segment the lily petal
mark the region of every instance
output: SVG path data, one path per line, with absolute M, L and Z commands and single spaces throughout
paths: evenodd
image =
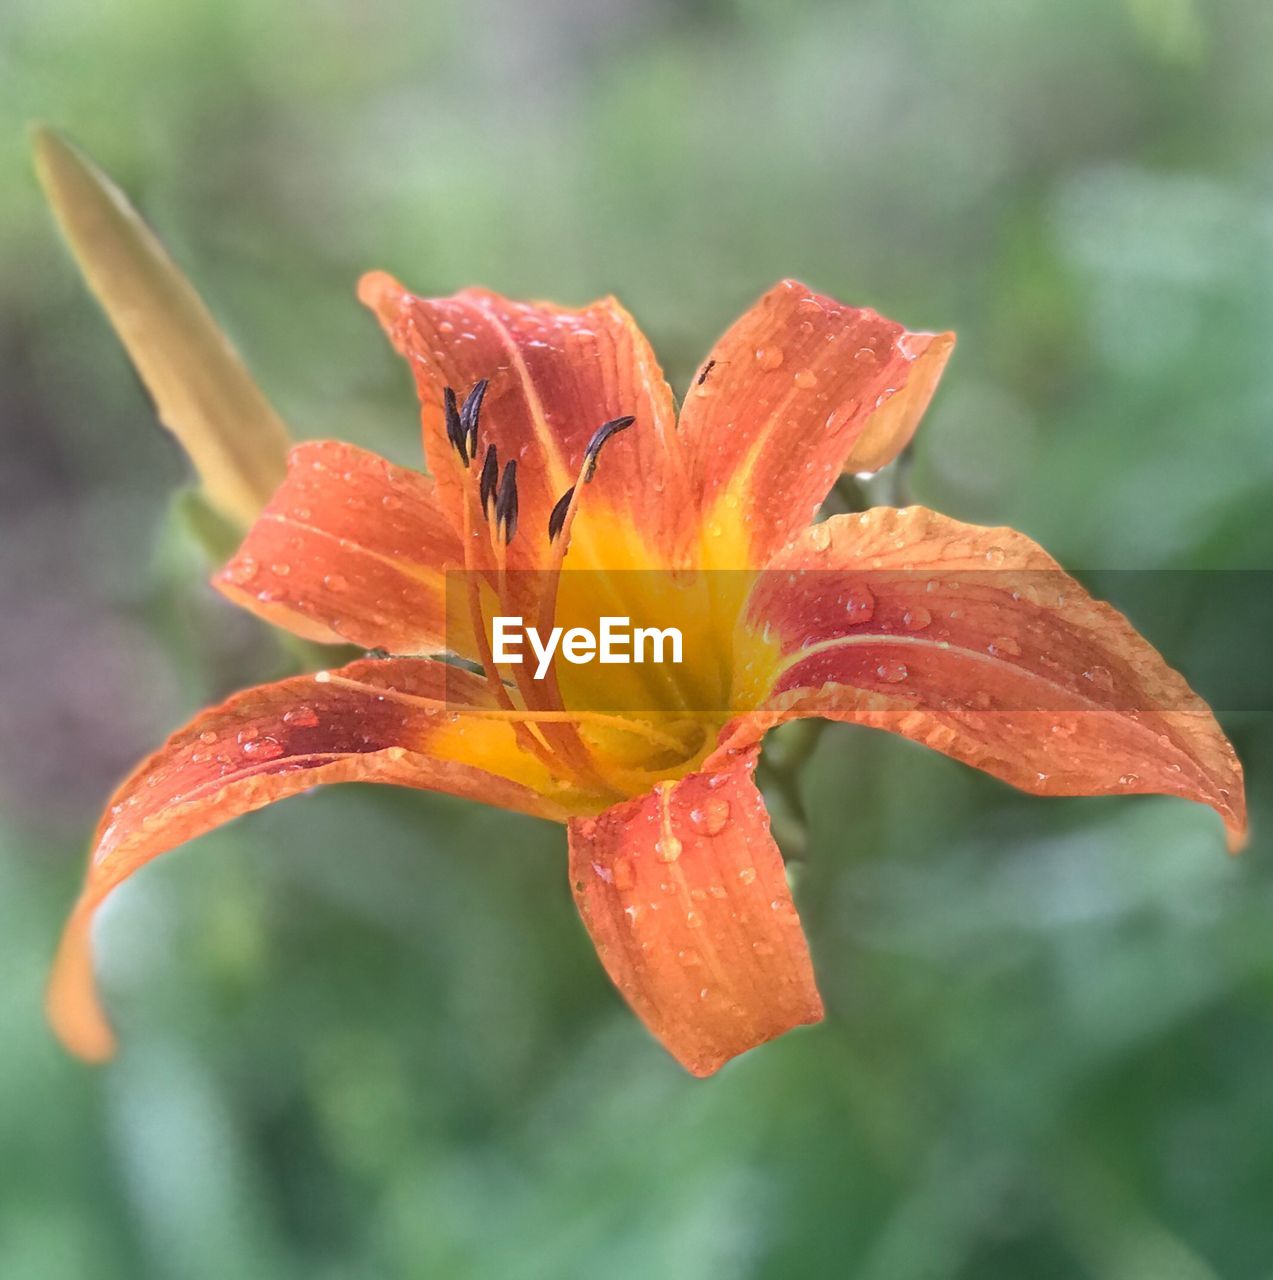
M 466 671 L 423 659 L 360 661 L 334 672 L 296 677 L 236 694 L 220 707 L 202 712 L 139 766 L 115 793 L 95 838 L 85 885 L 66 927 L 50 983 L 47 1008 L 55 1032 L 70 1050 L 91 1061 L 107 1058 L 115 1040 L 94 992 L 89 929 L 96 909 L 111 890 L 152 859 L 236 817 L 323 783 L 375 782 L 439 791 L 560 821 L 581 807 L 516 741 L 512 724 L 491 706 L 484 684 Z
M 914 739 L 1032 793 L 1042 795 L 1171 794 L 1208 804 L 1223 817 L 1234 849 L 1245 840 L 1246 818 L 1241 765 L 1208 707 L 1119 612 L 1089 596 L 1041 547 L 1014 530 L 967 525 L 918 507 L 836 517 L 812 528 L 774 558 L 755 584 L 739 639 L 744 647 L 766 633 L 777 652 L 769 693 L 755 719 L 735 732 L 739 742 L 781 720 L 809 715 L 866 724 Z
M 423 474 L 396 466 L 373 453 L 334 440 L 300 444 L 289 453 L 287 477 L 248 533 L 238 552 L 214 578 L 214 585 L 229 598 L 268 621 L 316 642 L 347 643 L 399 653 L 438 653 L 450 647 L 462 652 L 447 627 L 445 573 L 463 562 L 459 537 L 441 510 L 434 481 Z
M 709 532 L 704 548 L 705 562 L 714 567 L 744 568 L 761 564 L 809 521 L 843 470 L 869 470 L 884 465 L 909 441 L 932 395 L 954 343 L 954 334 L 912 333 L 871 310 L 845 306 L 791 279 L 774 286 L 721 337 L 681 410 L 681 431 L 690 452 L 692 483 Z
M 196 292 L 119 189 L 83 155 L 51 129 L 38 128 L 34 140 L 38 176 L 63 233 L 91 289 L 105 311 L 155 402 L 159 419 L 177 437 L 195 465 L 208 500 L 223 515 L 242 528 L 254 518 L 282 476 L 288 441 L 287 429 Z
M 712 1074 L 729 1059 L 796 1026 L 820 1020 L 824 1009 L 815 985 L 808 949 L 785 877 L 782 857 L 770 833 L 763 799 L 752 779 L 758 748 L 737 754 L 717 753 L 703 770 L 610 809 L 595 819 L 576 819 L 569 824 L 570 876 L 579 911 L 609 976 L 647 1027 L 685 1068 L 699 1077 Z
M 374 272 L 361 280 L 359 296 L 376 314 L 399 351 L 410 361 L 420 397 L 428 463 L 456 520 L 462 507 L 457 465 L 445 428 L 443 393 L 447 385 L 462 396 L 481 379 L 490 380 L 480 413 L 479 459 L 493 443 L 500 461 L 516 460 L 521 535 L 510 550 L 510 565 L 536 568 L 549 558 L 548 524 L 554 506 L 579 475 L 591 436 L 607 421 L 635 414 L 635 426 L 610 444 L 586 496 L 635 531 L 628 550 L 648 555 L 650 546 L 669 556 L 692 537 L 683 496 L 685 481 L 671 393 L 649 345 L 629 314 L 611 297 L 575 310 L 544 303 L 517 303 L 485 290 L 469 289 L 446 298 L 420 299 L 384 273 Z M 575 564 L 587 553 L 590 538 L 615 534 L 603 521 L 582 521 L 576 536 Z M 605 558 L 608 568 L 618 567 L 612 542 Z

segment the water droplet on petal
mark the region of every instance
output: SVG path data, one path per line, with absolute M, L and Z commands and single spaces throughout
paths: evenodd
M 204 730 L 199 734 L 200 741 L 208 745 L 214 744 L 217 740 L 217 735 L 214 731 L 208 730 Z
M 812 526 L 809 534 L 810 542 L 814 549 L 821 552 L 827 551 L 831 544 L 831 529 L 825 521 Z
M 243 743 L 242 748 L 244 755 L 254 759 L 267 760 L 274 759 L 284 754 L 285 748 L 278 740 L 272 737 L 265 736 Z
M 347 589 L 348 585 L 347 579 L 343 576 L 339 574 L 328 574 L 323 577 L 323 585 L 329 590 L 335 592 L 341 592 Z
M 909 674 L 907 666 L 900 661 L 889 659 L 878 664 L 876 668 L 876 674 L 879 678 L 887 683 L 899 683 L 905 680 Z
M 932 620 L 931 612 L 923 606 L 913 606 L 905 611 L 902 621 L 905 628 L 909 631 L 919 631 L 930 625 Z
M 784 351 L 779 347 L 762 347 L 755 350 L 755 358 L 761 369 L 768 371 L 780 367 L 784 359 Z
M 718 835 L 728 823 L 730 815 L 730 802 L 722 797 L 711 797 L 702 806 L 691 809 L 690 822 L 695 828 L 710 836 Z
M 683 848 L 681 840 L 672 834 L 664 834 L 655 844 L 655 851 L 660 860 L 664 862 L 675 862 L 679 857 Z
M 302 705 L 291 709 L 284 714 L 283 719 L 284 723 L 299 727 L 313 727 L 319 724 L 319 717 L 312 707 Z
M 818 380 L 816 374 L 812 371 L 807 369 L 803 369 L 794 374 L 793 381 L 795 386 L 803 390 L 810 390 L 817 386 Z
M 1022 651 L 1019 643 L 1011 637 L 1004 636 L 996 639 L 987 646 L 987 651 L 991 656 L 1000 657 L 1019 657 Z
M 755 882 L 757 875 L 756 869 L 750 866 L 741 869 L 738 873 L 738 879 L 745 885 L 750 885 Z
M 280 577 L 285 577 L 290 574 L 291 566 L 286 562 L 276 562 L 271 565 L 271 572 Z
M 875 596 L 864 584 L 853 584 L 847 592 L 844 600 L 845 610 L 851 624 L 861 624 L 870 621 L 875 611 Z
M 1113 676 L 1107 667 L 1097 665 L 1085 670 L 1083 674 L 1083 678 L 1098 689 L 1104 692 L 1111 692 L 1113 688 Z
M 634 886 L 636 878 L 634 867 L 630 858 L 620 858 L 613 866 L 613 881 L 616 888 L 621 891 L 631 890 Z
M 233 583 L 240 585 L 247 583 L 256 575 L 259 569 L 259 565 L 255 558 L 249 555 L 244 555 L 230 562 L 224 570 L 225 577 Z

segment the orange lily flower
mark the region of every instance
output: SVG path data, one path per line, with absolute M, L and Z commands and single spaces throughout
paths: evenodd
M 88 928 L 102 898 L 148 860 L 237 816 L 324 782 L 385 782 L 461 795 L 566 824 L 572 892 L 608 975 L 654 1035 L 692 1073 L 707 1076 L 735 1055 L 823 1015 L 809 954 L 754 772 L 764 731 L 794 717 L 815 716 L 895 731 L 1037 795 L 1165 793 L 1207 803 L 1223 817 L 1236 848 L 1246 828 L 1240 765 L 1210 711 L 1119 613 L 1094 600 L 1022 533 L 967 525 L 918 507 L 811 520 L 841 472 L 880 468 L 909 441 L 951 351 L 954 336 L 917 333 L 786 280 L 767 293 L 716 344 L 678 414 L 652 351 L 627 313 L 611 299 L 576 310 L 512 302 L 483 290 L 424 300 L 378 272 L 359 288 L 416 377 L 431 476 L 401 468 L 349 444 L 312 441 L 291 450 L 286 478 L 214 583 L 234 602 L 312 641 L 353 644 L 394 654 L 250 689 L 195 717 L 123 782 L 98 829 L 85 886 L 68 924 L 50 986 L 50 1019 L 67 1046 L 89 1059 L 107 1057 L 114 1042 L 94 992 Z M 494 662 L 491 623 L 501 613 L 553 624 L 612 613 L 679 623 L 685 635 L 683 662 L 641 669 L 554 663 L 542 682 Z

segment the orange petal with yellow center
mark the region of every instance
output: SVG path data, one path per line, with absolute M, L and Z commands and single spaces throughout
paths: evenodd
M 788 279 L 774 287 L 730 328 L 713 349 L 681 410 L 681 432 L 690 453 L 692 482 L 705 522 L 704 558 L 709 565 L 737 568 L 758 566 L 807 524 L 843 470 L 872 470 L 886 463 L 909 441 L 931 397 L 954 344 L 954 334 L 913 333 L 869 309 L 848 307 Z
M 697 1076 L 710 1075 L 731 1058 L 796 1026 L 819 1021 L 823 1013 L 806 944 L 761 795 L 752 781 L 756 750 L 734 755 L 719 753 L 702 771 L 611 808 L 596 819 L 576 819 L 569 824 L 571 882 L 579 911 L 609 976 L 647 1027 L 685 1068 Z
M 460 539 L 440 507 L 436 488 L 429 476 L 394 465 L 373 453 L 338 441 L 317 441 L 296 446 L 289 454 L 286 478 L 250 529 L 237 553 L 214 578 L 214 584 L 229 598 L 268 621 L 316 642 L 347 642 L 397 653 L 424 653 L 459 647 L 446 626 L 445 572 L 463 561 Z
M 971 526 L 918 507 L 836 517 L 812 528 L 773 559 L 752 589 L 739 644 L 768 654 L 770 689 L 750 727 L 739 726 L 739 741 L 794 716 L 819 716 L 886 729 L 914 739 L 1029 792 L 1042 795 L 1169 794 L 1208 804 L 1222 816 L 1235 850 L 1245 839 L 1246 815 L 1241 764 L 1209 708 L 1118 611 L 1092 597 L 1034 542 L 1012 529 Z
M 649 345 L 629 314 L 611 297 L 574 310 L 547 303 L 518 303 L 484 290 L 469 289 L 446 298 L 419 298 L 382 272 L 363 277 L 359 297 L 374 310 L 398 350 L 410 361 L 421 401 L 426 453 L 449 509 L 458 521 L 462 505 L 459 462 L 446 437 L 443 390 L 450 385 L 461 398 L 481 379 L 490 380 L 481 411 L 477 460 L 468 462 L 468 484 L 474 484 L 488 445 L 496 445 L 500 465 L 516 460 L 521 530 L 510 550 L 511 567 L 536 568 L 549 558 L 548 520 L 555 503 L 578 478 L 586 447 L 598 427 L 608 420 L 635 414 L 634 426 L 611 441 L 587 491 L 587 510 L 603 510 L 634 530 L 631 551 L 671 556 L 689 543 L 694 532 L 686 504 L 684 470 L 670 391 Z M 582 520 L 575 531 L 576 563 L 602 531 L 599 520 Z
M 115 1040 L 96 997 L 90 950 L 90 924 L 97 907 L 113 888 L 154 858 L 241 815 L 323 783 L 354 782 L 386 783 L 444 792 L 556 820 L 580 810 L 580 800 L 562 789 L 536 760 L 520 751 L 510 721 L 492 708 L 484 683 L 465 671 L 423 659 L 360 661 L 334 672 L 296 677 L 239 693 L 219 707 L 202 712 L 136 769 L 115 793 L 96 834 L 84 887 L 66 928 L 51 979 L 47 1010 L 58 1037 L 81 1057 L 100 1060 L 111 1054 Z

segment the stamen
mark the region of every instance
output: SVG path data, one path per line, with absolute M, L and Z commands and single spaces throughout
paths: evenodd
M 576 486 L 572 485 L 559 499 L 551 511 L 548 523 L 548 535 L 551 544 L 561 532 L 574 495 Z
M 477 455 L 479 417 L 481 408 L 489 383 L 488 379 L 481 379 L 472 387 L 459 412 L 461 431 L 469 456 L 475 459 Z
M 484 518 L 489 522 L 491 517 L 491 508 L 495 501 L 499 470 L 496 445 L 490 444 L 487 450 L 481 473 L 479 492 L 480 503 Z
M 584 483 L 590 482 L 594 476 L 598 457 L 603 446 L 614 435 L 630 427 L 636 420 L 634 414 L 610 420 L 598 427 L 585 450 L 584 457 L 583 479 Z
M 457 405 L 456 393 L 449 385 L 444 390 L 444 408 L 446 423 L 446 431 L 448 439 L 460 458 L 463 465 L 467 468 L 469 461 L 469 455 L 467 450 L 465 429 L 462 423 Z
M 517 528 L 518 510 L 518 500 L 516 482 L 516 460 L 509 460 L 505 465 L 495 504 L 495 517 L 497 534 L 502 532 L 506 546 L 511 544 Z

